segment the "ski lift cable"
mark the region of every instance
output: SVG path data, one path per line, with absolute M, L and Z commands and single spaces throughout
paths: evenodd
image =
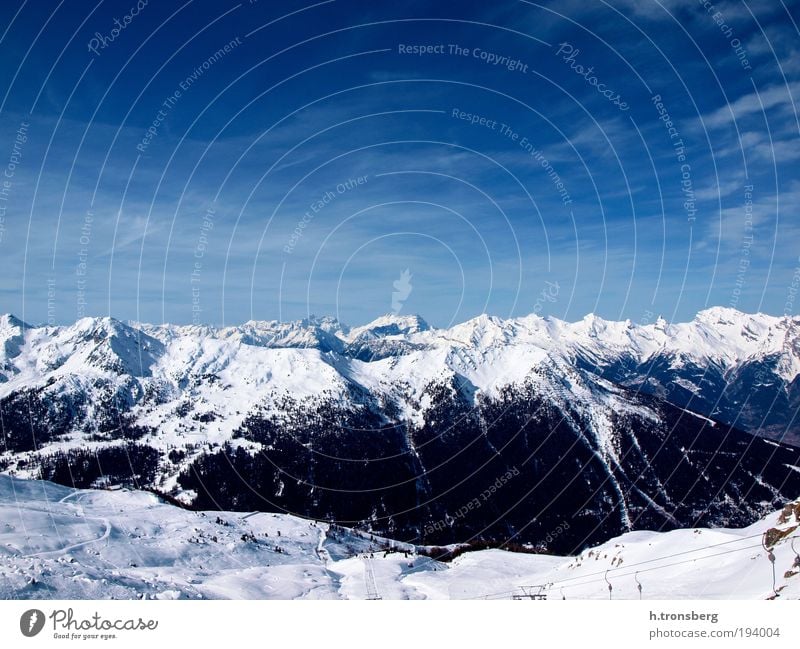
M 699 557 L 666 564 L 632 572 L 623 573 L 616 576 L 629 576 L 633 574 L 649 572 L 661 569 L 725 555 L 755 548 L 763 548 L 763 544 L 759 543 L 741 548 L 737 548 Z M 550 582 L 551 586 L 558 584 L 564 584 L 567 582 L 596 575 L 604 574 L 603 571 L 597 572 Z M 597 583 L 604 580 L 600 579 L 593 579 L 573 584 L 568 584 L 564 586 L 558 586 L 562 589 Z M 504 591 L 467 599 L 475 599 L 502 596 L 506 596 L 513 591 Z M 776 545 L 788 541 L 794 540 L 796 535 L 784 538 L 776 542 Z M 634 566 L 653 562 L 659 559 L 654 559 L 646 561 L 628 565 L 627 568 Z M 696 551 L 688 551 L 669 556 L 676 556 L 688 554 Z M 705 549 L 727 544 L 727 543 L 714 544 L 706 547 Z M 762 535 L 753 535 L 749 537 L 741 537 L 745 539 L 758 537 Z
M 733 553 L 749 549 L 758 548 L 763 546 L 759 545 L 752 545 L 745 548 L 739 548 L 697 558 L 689 559 L 653 567 L 638 571 L 620 574 L 615 576 L 621 577 L 633 575 L 639 573 L 649 572 L 659 570 L 677 565 L 680 565 L 706 559 Z M 573 588 L 603 582 L 605 578 L 597 578 L 576 583 L 559 586 L 561 593 L 566 588 Z M 503 591 L 499 592 L 467 598 L 468 599 L 476 599 L 505 598 L 517 591 Z M 554 582 L 555 584 L 559 584 L 584 577 L 580 576 Z
M 762 534 L 749 535 L 751 536 L 741 537 L 728 541 L 712 544 L 699 548 L 688 550 L 625 565 L 625 569 L 648 564 L 664 560 L 695 553 L 714 548 L 755 538 L 759 538 L 763 536 Z M 597 571 L 586 575 L 569 578 L 555 582 L 553 583 L 560 583 L 585 577 L 602 575 L 605 571 Z M 609 572 L 617 571 L 623 569 L 620 565 L 619 567 L 609 569 Z M 763 543 L 758 546 L 749 546 L 740 549 L 750 549 L 754 547 L 763 547 Z M 784 537 L 784 540 L 791 537 Z
M 614 576 L 620 577 L 635 575 L 712 558 L 756 548 L 764 548 L 763 543 L 759 543 L 740 548 L 736 548 L 700 557 L 682 560 L 631 572 L 622 573 Z M 565 583 L 576 580 L 596 575 L 606 575 L 610 571 L 601 571 L 550 582 L 550 586 L 557 585 L 562 593 L 564 588 L 570 588 L 602 582 L 602 578 L 588 580 L 573 584 Z M 506 597 L 514 591 L 504 591 L 467 598 L 468 599 L 481 599 L 493 597 Z M 774 544 L 776 545 L 789 541 L 793 541 L 798 535 L 793 535 L 782 538 Z M 625 568 L 654 562 L 660 559 L 654 559 L 629 565 Z M 706 549 L 728 544 L 729 542 L 709 545 L 702 549 Z M 695 550 L 673 554 L 670 557 L 693 553 L 697 551 Z M 743 537 L 739 540 L 763 536 L 759 534 L 747 537 Z
M 637 571 L 638 573 L 642 573 L 654 571 L 673 566 L 685 564 L 716 557 L 756 548 L 762 547 L 762 544 L 754 545 L 756 544 L 742 548 L 737 548 L 700 557 L 674 562 Z M 562 587 L 569 588 L 603 581 L 600 578 L 574 584 L 569 584 Z M 632 572 L 627 572 L 616 576 L 627 576 L 636 574 Z M 776 544 L 784 541 L 778 541 Z

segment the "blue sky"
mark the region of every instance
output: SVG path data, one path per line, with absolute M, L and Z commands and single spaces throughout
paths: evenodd
M 486 312 L 504 317 L 536 313 L 575 320 L 589 313 L 637 322 L 686 319 L 714 304 L 779 315 L 800 313 L 799 274 L 800 125 L 795 100 L 800 97 L 800 5 L 779 0 L 703 1 L 417 2 L 140 2 L 133 0 L 94 3 L 65 2 L 4 2 L 0 8 L 0 174 L 0 308 L 33 323 L 68 323 L 86 314 L 152 322 L 234 324 L 250 319 L 297 319 L 316 313 L 359 325 L 387 312 L 418 313 L 439 327 Z

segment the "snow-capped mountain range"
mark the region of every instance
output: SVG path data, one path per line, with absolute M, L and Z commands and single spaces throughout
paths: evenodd
M 195 506 L 283 510 L 370 525 L 378 530 L 453 540 L 447 536 L 516 536 L 533 542 L 568 511 L 587 519 L 559 541 L 564 548 L 634 528 L 704 523 L 745 523 L 800 492 L 800 450 L 751 436 L 741 430 L 782 441 L 800 440 L 795 416 L 800 404 L 800 318 L 780 318 L 713 307 L 688 323 L 640 325 L 588 316 L 575 324 L 535 315 L 505 320 L 485 315 L 446 329 L 431 328 L 418 316 L 385 316 L 365 326 L 350 328 L 329 317 L 287 323 L 259 321 L 223 328 L 125 323 L 109 318 L 85 318 L 68 327 L 30 326 L 9 315 L 0 317 L 0 470 L 82 486 L 119 482 L 157 488 Z M 510 468 L 522 473 L 478 512 L 458 519 L 453 513 Z M 444 530 L 425 531 L 425 522 L 445 520 Z
M 454 376 L 480 393 L 493 395 L 504 386 L 530 381 L 533 368 L 563 365 L 591 369 L 605 377 L 659 395 L 668 393 L 671 401 L 692 402 L 693 410 L 753 432 L 764 432 L 742 410 L 758 407 L 719 393 L 722 382 L 731 391 L 741 381 L 752 401 L 764 402 L 758 392 L 783 393 L 772 407 L 755 419 L 777 420 L 784 401 L 794 403 L 797 376 L 800 372 L 800 319 L 745 314 L 724 307 L 705 310 L 689 323 L 668 324 L 662 319 L 648 325 L 609 321 L 590 315 L 575 323 L 535 316 L 504 320 L 486 314 L 445 330 L 432 328 L 419 316 L 384 316 L 365 326 L 350 328 L 331 318 L 310 318 L 295 322 L 253 321 L 234 327 L 180 326 L 125 323 L 109 318 L 85 318 L 68 327 L 31 327 L 10 315 L 0 316 L 0 399 L 20 389 L 58 386 L 55 392 L 113 377 L 125 376 L 125 402 L 139 405 L 138 391 L 154 386 L 176 395 L 186 392 L 185 379 L 216 375 L 227 380 L 217 389 L 190 390 L 195 410 L 217 412 L 223 421 L 205 429 L 210 435 L 240 426 L 243 414 L 263 400 L 263 390 L 297 397 L 343 396 L 353 389 L 390 394 L 406 418 L 422 417 L 425 407 L 415 403 L 431 381 Z M 790 412 L 784 412 L 788 425 L 767 430 L 775 437 L 795 438 L 800 427 Z M 214 403 L 213 392 L 234 390 L 236 398 Z M 153 412 L 141 422 L 156 421 L 159 413 Z

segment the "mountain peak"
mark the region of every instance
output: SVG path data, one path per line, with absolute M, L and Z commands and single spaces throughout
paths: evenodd
M 431 328 L 422 317 L 416 314 L 406 315 L 393 314 L 389 313 L 379 317 L 367 324 L 360 327 L 353 328 L 352 332 L 356 335 L 370 334 L 377 337 L 413 334 L 427 331 Z
M 77 320 L 73 326 L 65 328 L 81 335 L 87 335 L 107 337 L 128 336 L 138 336 L 141 331 L 111 316 L 99 316 L 97 317 L 85 317 Z
M 0 330 L 13 328 L 28 329 L 32 327 L 12 314 L 8 313 L 0 315 Z
M 719 306 L 714 306 L 702 310 L 697 313 L 695 320 L 708 323 L 721 324 L 732 324 L 746 320 L 765 317 L 760 313 L 751 314 L 745 313 L 731 307 Z

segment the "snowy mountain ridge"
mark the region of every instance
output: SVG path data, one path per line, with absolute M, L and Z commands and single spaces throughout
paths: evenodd
M 727 368 L 777 355 L 777 374 L 787 385 L 800 374 L 800 317 L 778 317 L 761 314 L 746 314 L 729 308 L 715 307 L 700 312 L 692 322 L 669 324 L 662 319 L 650 324 L 635 324 L 630 321 L 608 321 L 591 314 L 574 323 L 533 315 L 505 320 L 485 314 L 449 328 L 435 329 L 417 316 L 385 315 L 366 325 L 350 328 L 334 319 L 311 317 L 294 322 L 250 321 L 239 326 L 215 327 L 200 325 L 156 325 L 122 322 L 109 317 L 81 319 L 71 326 L 29 326 L 10 314 L 0 316 L 0 377 L 7 393 L 17 379 L 44 379 L 61 365 L 60 361 L 75 356 L 89 368 L 123 369 L 136 376 L 148 376 L 153 372 L 169 373 L 176 355 L 191 350 L 230 358 L 237 347 L 276 349 L 315 349 L 324 354 L 333 352 L 347 359 L 358 355 L 354 350 L 371 351 L 371 360 L 423 351 L 467 352 L 475 359 L 487 360 L 496 349 L 508 346 L 539 351 L 527 353 L 526 360 L 535 362 L 556 356 L 570 362 L 580 359 L 610 363 L 621 359 L 641 365 L 661 353 L 669 353 L 676 361 L 711 364 Z M 496 370 L 514 372 L 516 364 L 506 362 Z M 106 345 L 106 349 L 88 350 L 85 345 Z
M 581 367 L 615 382 L 664 397 L 667 389 L 676 405 L 734 424 L 733 418 L 715 408 L 721 383 L 735 380 L 739 372 L 757 365 L 762 384 L 788 403 L 794 403 L 800 364 L 800 318 L 746 314 L 727 308 L 713 308 L 701 312 L 689 323 L 668 324 L 661 319 L 649 325 L 607 321 L 591 314 L 575 323 L 533 315 L 505 320 L 485 314 L 446 329 L 434 329 L 417 316 L 385 315 L 366 325 L 350 328 L 331 318 L 309 318 L 295 322 L 255 321 L 229 327 L 128 324 L 109 318 L 84 318 L 69 327 L 31 327 L 11 315 L 0 316 L 0 399 L 21 388 L 45 387 L 72 377 L 78 380 L 125 377 L 138 381 L 146 380 L 164 394 L 185 391 L 180 385 L 211 375 L 228 378 L 225 389 L 235 391 L 239 413 L 252 408 L 264 391 L 318 399 L 324 394 L 344 398 L 349 390 L 387 390 L 406 417 L 419 419 L 424 408 L 419 399 L 430 383 L 456 377 L 474 393 L 496 394 L 500 388 L 534 379 L 535 368 Z M 781 428 L 779 421 L 771 430 L 774 438 L 794 437 L 794 423 Z M 209 409 L 220 405 L 211 393 L 198 395 Z M 140 397 L 134 388 L 124 400 L 137 403 Z M 235 413 L 217 412 L 226 421 L 236 421 Z M 752 431 L 739 417 L 735 424 Z M 406 397 L 399 396 L 397 387 L 401 385 Z M 709 394 L 703 397 L 705 380 Z
M 488 346 L 495 344 L 536 344 L 548 350 L 557 345 L 613 350 L 623 348 L 644 358 L 665 346 L 680 354 L 701 354 L 721 360 L 740 361 L 758 355 L 787 351 L 783 345 L 797 341 L 800 316 L 780 317 L 763 314 L 749 314 L 725 307 L 713 307 L 702 311 L 690 322 L 669 324 L 662 318 L 651 324 L 637 324 L 630 321 L 608 321 L 590 313 L 577 322 L 567 322 L 551 316 L 543 317 L 534 315 L 505 319 L 484 314 L 444 329 L 431 327 L 419 316 L 384 315 L 367 324 L 352 328 L 331 317 L 318 318 L 313 316 L 297 321 L 250 321 L 238 326 L 216 327 L 205 325 L 157 325 L 120 321 L 110 317 L 84 318 L 69 326 L 31 326 L 10 314 L 0 315 L 0 339 L 5 341 L 21 335 L 23 331 L 36 331 L 50 337 L 69 338 L 69 332 L 105 331 L 109 336 L 124 330 L 133 330 L 164 342 L 183 337 L 213 338 L 266 347 L 316 347 L 328 352 L 339 344 L 345 347 L 364 337 L 375 339 L 388 338 L 432 347 L 441 345 Z

